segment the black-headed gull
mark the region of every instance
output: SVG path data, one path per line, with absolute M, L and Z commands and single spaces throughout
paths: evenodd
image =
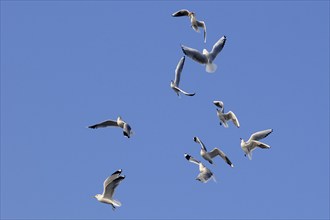
M 103 203 L 109 204 L 112 206 L 113 210 L 117 207 L 118 207 L 122 206 L 120 202 L 113 199 L 113 195 L 117 186 L 120 184 L 123 179 L 125 179 L 125 176 L 121 176 L 121 174 L 122 170 L 120 169 L 116 171 L 113 174 L 105 180 L 103 184 L 103 193 L 101 194 L 96 194 L 94 197 L 99 201 Z
M 221 109 L 216 109 L 217 111 L 217 115 L 220 121 L 220 125 L 222 125 L 227 128 L 228 128 L 228 126 L 227 121 L 231 120 L 236 126 L 237 127 L 239 128 L 240 126 L 239 122 L 235 114 L 231 111 L 224 113 L 224 105 L 222 101 L 213 101 L 213 102 L 216 106 L 220 108 Z
M 240 138 L 241 140 L 241 144 L 240 144 L 242 149 L 245 153 L 244 156 L 246 156 L 246 154 L 251 161 L 252 159 L 252 151 L 257 147 L 264 149 L 268 149 L 271 148 L 270 146 L 266 144 L 259 141 L 259 140 L 264 138 L 268 136 L 271 132 L 272 134 L 273 129 L 269 129 L 261 131 L 252 134 L 249 139 L 249 140 L 245 142 L 242 138 Z
M 235 167 L 229 159 L 224 152 L 217 148 L 214 148 L 212 151 L 208 152 L 204 144 L 198 137 L 194 137 L 193 140 L 201 145 L 201 150 L 200 152 L 201 156 L 211 164 L 213 164 L 213 160 L 212 159 L 217 156 L 220 156 L 226 163 L 232 167 Z
M 121 127 L 123 129 L 123 133 L 126 137 L 130 138 L 130 137 L 133 133 L 129 124 L 128 124 L 124 121 L 122 119 L 119 115 L 116 121 L 112 120 L 103 121 L 103 122 L 93 125 L 87 127 L 90 128 L 94 129 L 98 128 L 102 128 L 110 126 L 114 126 Z
M 211 73 L 215 72 L 217 68 L 217 65 L 213 63 L 214 60 L 223 48 L 225 44 L 226 40 L 226 36 L 223 36 L 214 44 L 212 49 L 210 53 L 205 49 L 204 48 L 202 53 L 195 49 L 182 45 L 181 46 L 183 53 L 195 61 L 201 64 L 205 64 L 206 66 L 206 72 Z
M 204 44 L 206 41 L 206 26 L 204 21 L 200 21 L 196 19 L 196 16 L 194 12 L 191 12 L 186 9 L 182 9 L 178 11 L 173 13 L 172 16 L 175 17 L 188 16 L 190 18 L 191 26 L 196 32 L 199 32 L 199 27 L 203 28 L 204 32 Z
M 180 92 L 184 94 L 185 95 L 189 96 L 193 96 L 196 94 L 194 93 L 188 93 L 179 88 L 180 79 L 184 64 L 185 60 L 185 56 L 183 56 L 178 63 L 176 68 L 175 71 L 175 80 L 173 81 L 171 81 L 170 86 L 176 93 L 179 97 Z

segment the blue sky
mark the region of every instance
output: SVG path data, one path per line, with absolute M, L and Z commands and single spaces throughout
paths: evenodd
M 8 219 L 89 219 L 175 218 L 232 219 L 329 219 L 329 1 L 179 1 L 5 1 L 1 1 L 1 219 Z M 212 74 L 206 73 L 204 66 L 186 58 L 180 85 L 184 90 L 197 93 L 194 97 L 177 97 L 170 87 L 176 65 L 182 56 L 181 44 L 198 49 L 210 48 L 223 35 L 227 36 L 226 45 L 215 61 L 219 68 Z M 209 149 L 220 147 L 236 166 L 231 168 L 219 159 L 214 160 L 216 165 L 204 164 L 215 173 L 217 182 L 201 183 L 195 180 L 198 173 L 197 166 L 185 160 L 183 154 L 188 153 L 200 160 L 199 147 L 192 139 L 197 135 Z M 104 179 L 120 167 L 126 177 L 114 195 L 123 205 L 115 211 L 91 197 L 101 192 Z M 275 131 L 263 141 L 271 146 L 270 150 L 256 149 L 251 162 L 244 156 L 239 138 L 248 139 L 251 133 L 270 128 Z M 108 119 L 116 119 L 119 114 L 130 124 L 135 133 L 130 139 L 125 138 L 119 128 L 91 130 L 87 126 Z M 203 35 L 191 30 L 188 18 L 172 18 L 171 13 L 183 8 L 196 12 L 198 19 L 205 21 L 207 28 L 207 43 L 203 44 Z M 227 129 L 219 125 L 213 100 L 223 100 L 226 110 L 234 111 L 242 126 L 236 129 L 231 122 Z

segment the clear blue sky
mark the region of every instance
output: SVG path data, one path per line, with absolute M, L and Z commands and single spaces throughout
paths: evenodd
M 6 219 L 42 219 L 99 218 L 117 219 L 140 218 L 267 219 L 290 218 L 329 219 L 329 1 L 191 1 L 137 1 L 1 1 L 1 218 Z M 206 73 L 204 66 L 186 58 L 180 85 L 184 90 L 197 93 L 194 97 L 177 97 L 170 87 L 176 65 L 182 56 L 181 44 L 201 50 L 208 49 L 223 35 L 227 36 L 226 45 L 215 61 L 219 68 L 212 74 Z M 210 148 L 220 147 L 229 157 L 236 167 L 231 168 L 218 158 L 213 166 L 203 161 L 215 174 L 217 181 L 204 184 L 194 180 L 198 173 L 197 166 L 185 160 L 183 154 L 188 153 L 201 160 L 199 145 L 192 141 L 196 135 Z M 124 205 L 113 212 L 110 206 L 100 203 L 91 196 L 101 192 L 104 179 L 120 167 L 127 177 L 117 189 L 115 196 Z M 273 147 L 269 150 L 256 149 L 252 162 L 244 157 L 239 138 L 248 139 L 251 133 L 272 127 L 275 131 L 263 141 Z M 112 128 L 92 130 L 86 126 L 108 119 L 116 119 L 119 114 L 130 124 L 135 133 L 131 139 L 124 138 L 120 129 Z M 189 18 L 172 18 L 171 13 L 183 8 L 195 11 L 198 19 L 205 21 L 207 26 L 207 43 L 203 44 L 203 34 L 195 33 L 190 27 Z M 235 112 L 241 124 L 239 130 L 230 123 L 228 129 L 220 126 L 212 100 L 223 100 L 227 109 Z

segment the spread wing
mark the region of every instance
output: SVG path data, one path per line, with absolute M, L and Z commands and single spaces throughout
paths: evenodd
M 256 140 L 257 141 L 266 137 L 271 133 L 272 133 L 273 129 L 268 129 L 266 130 L 260 131 L 252 134 L 249 140 L 248 141 Z
M 185 9 L 182 9 L 178 11 L 173 13 L 172 16 L 175 17 L 188 16 L 190 12 L 189 11 Z
M 185 60 L 185 56 L 183 56 L 178 63 L 176 68 L 175 71 L 175 77 L 174 84 L 175 86 L 179 86 L 180 81 L 181 73 L 182 72 Z
M 104 197 L 108 199 L 112 199 L 112 197 L 116 188 L 121 182 L 124 178 L 125 180 L 125 176 L 118 176 L 118 177 L 114 179 L 106 186 L 104 194 Z
M 221 37 L 215 44 L 214 44 L 211 52 L 210 53 L 210 57 L 209 55 L 210 62 L 212 62 L 220 52 L 223 48 L 225 44 L 226 40 L 226 36 Z
M 231 111 L 227 112 L 229 113 L 224 114 L 225 119 L 228 121 L 228 120 L 232 120 L 235 125 L 239 128 L 240 126 L 239 122 L 235 114 Z
M 205 150 L 207 153 L 207 150 L 204 144 L 203 143 L 198 137 L 194 137 L 193 139 L 195 142 L 200 144 L 203 150 Z
M 213 101 L 214 105 L 215 105 L 220 108 L 222 108 L 220 109 L 224 108 L 224 103 L 221 101 Z
M 206 26 L 204 21 L 199 21 L 197 20 L 196 22 L 198 27 L 199 27 L 203 28 L 204 32 L 204 43 L 206 43 Z
M 251 142 L 253 146 L 252 147 L 252 148 L 257 147 L 264 149 L 267 149 L 272 148 L 270 146 L 266 144 L 259 141 L 252 140 Z
M 232 167 L 234 167 L 234 166 L 230 160 L 229 159 L 224 152 L 217 148 L 214 148 L 213 150 L 209 152 L 210 157 L 213 158 L 219 155 L 226 163 Z
M 200 161 L 197 160 L 190 155 L 188 154 L 184 154 L 185 158 L 189 161 L 198 165 L 200 164 Z
M 110 176 L 104 181 L 103 186 L 103 195 L 105 194 L 106 188 L 113 180 L 119 177 L 122 171 L 122 169 L 120 169 L 111 174 L 111 176 Z
M 89 126 L 88 128 L 96 129 L 97 128 L 101 128 L 109 126 L 118 126 L 117 122 L 112 120 L 108 120 L 94 125 Z
M 207 57 L 203 54 L 198 51 L 198 50 L 184 46 L 185 45 L 181 45 L 182 50 L 184 54 L 188 56 L 188 57 L 201 64 L 206 64 L 208 61 Z
M 178 87 L 174 87 L 183 94 L 187 96 L 193 96 L 196 94 L 194 93 L 190 93 L 186 92 Z

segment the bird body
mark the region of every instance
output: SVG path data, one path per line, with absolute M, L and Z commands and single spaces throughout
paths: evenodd
M 194 137 L 194 140 L 195 142 L 200 144 L 201 146 L 200 155 L 211 164 L 213 164 L 213 160 L 212 159 L 217 156 L 220 156 L 226 163 L 232 167 L 234 167 L 233 163 L 231 162 L 224 152 L 217 148 L 214 148 L 212 151 L 208 152 L 204 144 L 198 137 Z
M 129 124 L 124 121 L 120 116 L 118 116 L 116 121 L 112 120 L 103 121 L 103 122 L 96 124 L 93 125 L 88 127 L 93 129 L 102 128 L 110 126 L 115 126 L 119 127 L 123 129 L 123 133 L 127 138 L 131 138 L 130 137 L 133 133 Z
M 101 194 L 96 194 L 94 197 L 100 202 L 104 203 L 109 204 L 112 206 L 113 210 L 117 207 L 121 207 L 121 203 L 113 198 L 114 191 L 125 177 L 121 175 L 122 170 L 120 169 L 116 171 L 113 174 L 105 180 L 103 184 L 103 193 Z
M 182 93 L 185 95 L 189 96 L 193 96 L 196 94 L 194 93 L 190 93 L 186 92 L 179 88 L 179 86 L 181 75 L 183 68 L 185 60 L 185 56 L 183 56 L 178 63 L 176 68 L 175 71 L 175 80 L 173 81 L 171 81 L 170 86 L 175 92 L 178 96 Z
M 268 145 L 259 141 L 259 140 L 264 138 L 268 136 L 269 134 L 273 132 L 273 129 L 269 129 L 261 131 L 252 134 L 249 139 L 249 140 L 245 142 L 241 137 L 241 144 L 240 144 L 242 149 L 245 153 L 245 157 L 247 155 L 250 160 L 252 160 L 252 151 L 258 147 L 264 149 L 268 149 L 272 148 Z
M 178 11 L 173 13 L 172 16 L 175 17 L 188 16 L 190 20 L 191 26 L 196 32 L 199 32 L 199 27 L 204 29 L 204 44 L 206 41 L 206 26 L 204 21 L 200 21 L 196 19 L 196 17 L 195 12 L 192 12 L 186 9 L 182 9 Z
M 205 49 L 204 48 L 202 53 L 195 49 L 182 45 L 181 46 L 183 53 L 190 58 L 197 62 L 201 64 L 205 64 L 206 66 L 206 72 L 211 73 L 215 72 L 217 68 L 217 65 L 213 63 L 214 60 L 224 47 L 226 40 L 226 36 L 222 36 L 213 46 L 213 47 L 210 53 Z

